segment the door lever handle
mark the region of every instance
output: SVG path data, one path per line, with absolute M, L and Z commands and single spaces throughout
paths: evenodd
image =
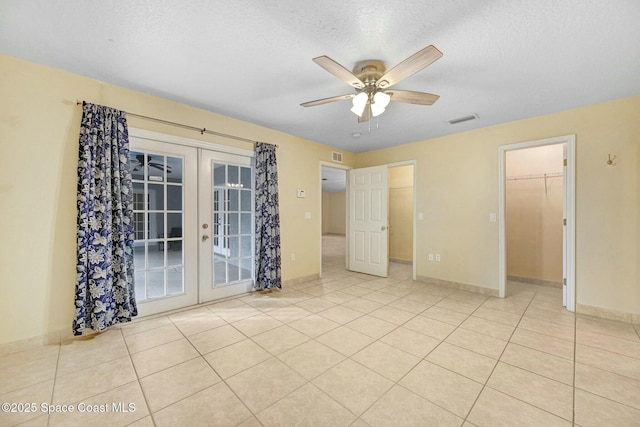
M 209 236 L 205 234 L 205 235 L 202 236 L 202 242 L 204 242 L 209 239 Z

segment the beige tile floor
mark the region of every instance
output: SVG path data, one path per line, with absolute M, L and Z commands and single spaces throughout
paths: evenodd
M 0 402 L 37 403 L 37 411 L 19 414 L 0 413 L 0 425 L 67 426 L 200 426 L 286 426 L 300 425 L 331 426 L 640 426 L 640 326 L 574 315 L 562 309 L 559 289 L 510 282 L 505 300 L 413 282 L 409 265 L 391 264 L 390 278 L 382 279 L 345 271 L 338 238 L 328 238 L 322 279 L 285 287 L 282 291 L 254 294 L 129 324 L 92 337 L 0 356 Z M 76 412 L 42 413 L 42 405 L 71 405 Z M 135 410 L 115 412 L 113 403 Z

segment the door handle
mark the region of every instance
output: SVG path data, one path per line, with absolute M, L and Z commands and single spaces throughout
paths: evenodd
M 209 236 L 205 234 L 205 235 L 202 236 L 202 242 L 204 242 L 209 239 Z
M 381 226 L 381 231 L 384 231 L 388 228 L 386 226 Z

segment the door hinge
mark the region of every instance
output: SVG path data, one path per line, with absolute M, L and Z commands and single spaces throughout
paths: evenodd
M 567 284 L 567 279 L 565 278 L 563 278 L 563 286 L 566 286 Z
M 565 159 L 567 158 L 563 159 L 563 166 L 565 166 L 566 168 L 567 164 L 567 159 Z
M 567 220 L 565 217 L 563 220 L 563 225 L 566 226 L 567 224 Z

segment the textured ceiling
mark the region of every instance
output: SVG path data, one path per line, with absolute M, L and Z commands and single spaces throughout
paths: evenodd
M 640 94 L 640 0 L 458 0 L 354 1 L 332 0 L 228 1 L 194 0 L 188 1 L 0 0 L 0 52 L 177 101 L 354 152 L 366 151 L 633 95 Z M 444 57 L 393 88 L 430 92 L 442 96 L 432 107 L 391 102 L 385 113 L 368 123 L 358 124 L 348 100 L 303 109 L 301 102 L 353 92 L 351 88 L 312 62 L 312 58 L 325 54 L 351 70 L 359 60 L 382 59 L 389 68 L 431 43 L 444 53 Z M 451 126 L 448 120 L 476 113 L 480 119 Z M 355 131 L 362 134 L 357 140 L 351 136 Z
M 346 170 L 334 168 L 324 166 L 321 168 L 322 174 L 322 190 L 326 192 L 342 192 L 346 191 Z

